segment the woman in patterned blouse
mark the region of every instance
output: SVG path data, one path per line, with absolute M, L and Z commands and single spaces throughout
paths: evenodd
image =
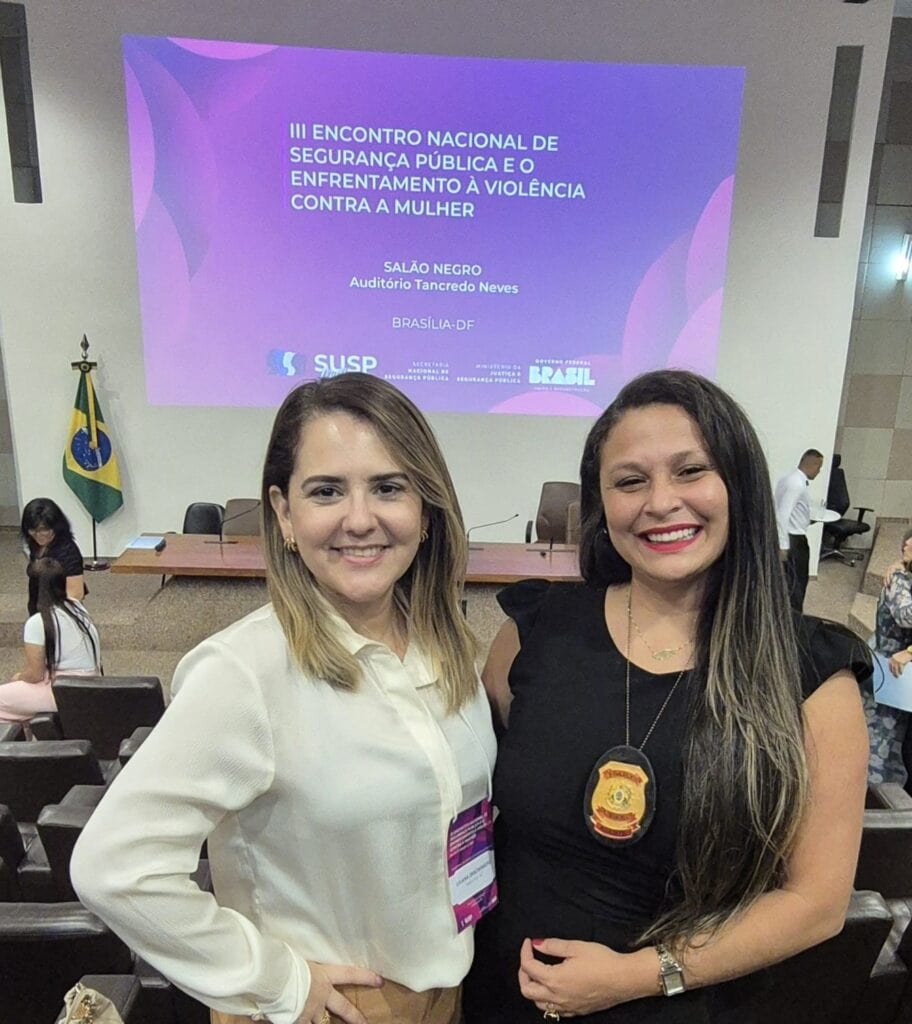
M 871 644 L 876 652 L 888 658 L 891 673 L 897 677 L 912 660 L 912 653 L 908 649 L 912 642 L 912 541 L 912 528 L 903 535 L 900 561 L 891 566 L 887 573 L 877 606 L 875 631 Z M 902 748 L 910 713 L 876 702 L 872 686 L 877 689 L 876 671 L 874 678 L 862 686 L 862 694 L 870 741 L 869 781 L 873 783 L 888 782 L 906 783 L 907 769 L 902 758 Z

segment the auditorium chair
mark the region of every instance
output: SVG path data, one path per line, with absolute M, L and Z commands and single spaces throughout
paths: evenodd
M 3 881 L 3 893 L 0 897 L 3 901 L 40 902 L 57 900 L 57 890 L 50 865 L 35 824 L 29 823 L 18 824 L 10 809 L 4 805 L 0 805 L 0 857 L 6 870 L 6 876 Z
M 73 786 L 59 803 L 46 805 L 37 818 L 37 830 L 53 882 L 54 890 L 53 901 L 69 901 L 78 899 L 71 882 L 69 869 L 73 850 L 81 832 L 105 792 L 105 786 Z
M 567 543 L 568 506 L 572 503 L 580 500 L 580 487 L 578 483 L 558 481 L 543 482 L 538 509 L 534 523 L 536 542 Z M 527 521 L 525 539 L 527 544 L 532 541 L 533 521 Z
M 226 501 L 224 518 L 222 522 L 222 536 L 252 536 L 261 534 L 260 509 L 260 499 L 248 498 L 233 498 Z
M 871 975 L 892 926 L 892 916 L 882 897 L 878 893 L 857 891 L 852 894 L 844 928 L 838 935 L 762 972 L 747 982 L 758 989 L 751 999 L 751 1024 L 782 1024 L 786 1021 L 804 1024 L 876 1024 L 869 1011 Z M 892 976 L 892 987 L 885 992 L 888 1006 L 895 1005 L 904 977 L 901 972 Z M 727 985 L 737 986 L 742 983 L 737 979 Z
M 72 676 L 60 675 L 52 683 L 62 737 L 66 739 L 85 739 L 90 740 L 98 759 L 109 762 L 117 758 L 121 744 L 137 727 L 153 727 L 163 715 L 165 706 L 160 680 L 153 676 Z
M 182 529 L 182 534 L 194 534 L 219 535 L 221 530 L 221 525 L 225 515 L 225 508 L 220 504 L 205 502 L 194 502 L 189 505 L 185 512 Z
M 912 899 L 905 900 L 901 916 L 894 908 L 894 929 L 887 944 L 888 948 L 892 947 L 898 959 L 906 969 L 907 973 L 895 1014 L 888 1024 L 908 1024 L 912 1019 Z
M 0 856 L 0 902 L 14 902 L 17 898 L 11 872 L 2 856 Z
M 899 784 L 889 783 L 868 786 L 862 838 L 855 878 L 855 888 L 876 890 L 887 900 L 912 898 L 912 799 Z
M 152 731 L 152 727 L 140 727 L 132 731 L 131 735 L 122 741 L 119 747 L 118 758 L 122 766 L 126 765 Z
M 133 973 L 133 957 L 128 947 L 80 903 L 0 903 L 0 1024 L 32 1024 L 56 1020 L 63 1003 L 64 994 L 83 976 L 91 973 L 128 974 Z
M 842 518 L 834 522 L 823 524 L 823 543 L 820 555 L 821 560 L 832 557 L 836 558 L 853 567 L 856 561 L 841 550 L 841 546 L 849 537 L 867 533 L 871 528 L 870 524 L 863 521 L 865 513 L 874 510 L 858 506 L 856 510 L 858 514 L 856 519 Z M 827 496 L 827 508 L 836 511 L 843 517 L 851 504 L 844 471 L 841 467 L 841 455 L 834 454 Z
M 48 804 L 59 803 L 74 785 L 103 785 L 105 780 L 98 760 L 88 740 L 53 740 L 28 742 L 0 742 L 0 802 L 9 807 L 14 817 L 19 823 L 36 822 L 42 808 Z
M 912 1006 L 912 987 L 909 980 L 912 967 L 912 932 L 909 927 L 910 910 L 912 906 L 912 798 L 897 784 L 869 785 L 855 886 L 873 889 L 883 896 L 893 916 L 893 926 L 873 974 L 869 988 L 868 1011 L 870 1024 L 908 1024 L 912 1016 L 895 1016 L 896 1003 Z

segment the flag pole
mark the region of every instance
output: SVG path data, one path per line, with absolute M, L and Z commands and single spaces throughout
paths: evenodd
M 92 572 L 109 570 L 110 562 L 98 558 L 97 554 L 96 521 L 93 516 L 92 521 L 92 547 L 93 557 L 90 559 L 84 559 L 83 566 L 85 571 Z
M 110 563 L 98 558 L 97 545 L 97 521 L 92 514 L 92 558 L 83 560 L 83 569 L 89 572 L 104 571 L 110 569 Z M 84 376 L 90 374 L 93 369 L 97 367 L 97 362 L 89 360 L 88 355 L 89 343 L 84 333 L 80 346 L 82 358 L 71 363 L 71 368 L 78 370 Z M 94 407 L 91 412 L 94 414 Z

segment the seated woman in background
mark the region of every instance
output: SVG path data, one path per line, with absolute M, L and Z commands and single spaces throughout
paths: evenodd
M 645 374 L 626 385 L 589 433 L 581 462 L 581 586 L 518 583 L 500 594 L 509 619 L 495 640 L 482 678 L 505 726 L 495 771 L 496 847 L 500 906 L 477 927 L 475 964 L 466 984 L 466 1024 L 520 1024 L 568 1018 L 582 1022 L 749 1022 L 758 1011 L 767 980 L 756 972 L 840 932 L 849 903 L 861 833 L 868 743 L 856 678 L 871 673 L 868 648 L 845 631 L 808 618 L 793 621 L 780 562 L 768 468 L 755 432 L 740 407 L 716 385 L 689 372 L 668 370 Z
M 51 558 L 61 564 L 65 573 L 67 596 L 74 601 L 82 601 L 88 592 L 85 586 L 83 571 L 83 557 L 73 538 L 70 522 L 57 504 L 49 498 L 37 498 L 28 502 L 23 511 L 21 523 L 21 535 L 28 551 L 30 563 L 39 558 Z M 37 611 L 37 579 L 29 573 L 28 615 L 34 615 Z
M 213 1021 L 264 1019 L 277 1024 L 458 1023 L 462 981 L 473 959 L 473 923 L 494 895 L 490 845 L 490 793 L 495 747 L 489 709 L 474 663 L 474 643 L 459 605 L 467 555 L 464 527 L 450 476 L 432 430 L 412 403 L 389 383 L 360 373 L 304 384 L 289 393 L 276 417 L 261 480 L 269 603 L 201 644 L 178 664 L 167 713 L 110 788 L 79 840 L 70 873 L 81 900 L 165 976 L 215 1010 Z M 191 882 L 203 840 L 207 840 L 215 896 Z
M 57 711 L 51 684 L 55 676 L 61 674 L 99 674 L 101 670 L 100 642 L 96 628 L 82 605 L 67 595 L 67 579 L 64 568 L 56 559 L 40 558 L 29 563 L 28 571 L 30 582 L 35 582 L 37 611 L 27 621 L 24 628 L 24 667 L 10 682 L 0 686 L 0 722 L 28 722 L 35 714 Z
M 899 676 L 912 659 L 912 576 L 912 529 L 903 535 L 900 561 L 890 566 L 877 604 L 875 630 L 870 644 L 876 652 L 890 659 L 889 668 L 893 676 Z M 862 698 L 867 721 L 870 745 L 868 776 L 871 783 L 895 782 L 904 785 L 907 779 L 907 768 L 901 755 L 910 713 L 876 702 L 875 695 L 877 680 L 862 684 Z

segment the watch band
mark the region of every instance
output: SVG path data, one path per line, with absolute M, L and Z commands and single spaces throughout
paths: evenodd
M 684 993 L 686 989 L 682 966 L 672 955 L 664 944 L 656 943 L 655 948 L 659 961 L 659 983 L 665 996 L 672 996 Z

